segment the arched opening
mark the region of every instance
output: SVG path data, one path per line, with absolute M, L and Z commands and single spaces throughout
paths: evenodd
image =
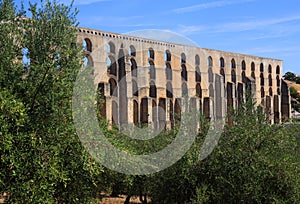
M 280 87 L 280 79 L 278 74 L 276 77 L 277 87 Z
M 212 67 L 213 65 L 213 60 L 211 56 L 209 56 L 208 59 L 208 67 Z
M 272 75 L 270 73 L 268 77 L 269 86 L 272 86 Z
M 166 62 L 170 62 L 171 60 L 171 52 L 168 50 L 166 50 L 164 57 L 164 58 Z
M 236 73 L 235 69 L 232 69 L 231 72 L 231 81 L 234 83 L 236 83 Z
M 272 72 L 272 66 L 270 64 L 268 67 L 268 73 L 271 74 Z
M 276 69 L 276 74 L 279 75 L 280 73 L 280 66 L 277 66 Z
M 85 51 L 93 52 L 92 51 L 92 44 L 90 39 L 89 38 L 85 38 L 82 43 L 83 49 Z
M 133 100 L 133 121 L 134 125 L 138 125 L 138 111 L 139 113 L 138 106 L 138 102 L 135 100 Z
M 201 82 L 201 75 L 199 66 L 196 66 L 195 75 L 195 81 L 197 82 Z
M 106 118 L 106 102 L 105 91 L 105 87 L 104 83 L 100 83 L 98 84 L 97 95 L 98 95 L 97 100 L 98 98 L 97 102 L 98 110 L 100 111 L 100 115 L 102 118 Z
M 183 53 L 181 53 L 181 61 L 180 59 L 181 63 L 181 64 L 185 64 L 186 62 L 186 55 Z
M 183 63 L 181 66 L 181 77 L 183 81 L 187 81 L 188 79 L 187 73 L 188 75 L 186 68 L 186 67 Z
M 138 87 L 137 83 L 133 78 L 132 80 L 132 90 L 133 96 L 134 96 L 138 97 L 139 95 L 138 91 Z
M 132 45 L 130 45 L 129 51 L 129 55 L 133 57 L 136 57 L 136 50 L 134 46 Z
M 166 129 L 166 99 L 164 98 L 159 98 L 159 107 L 160 107 L 158 112 L 159 122 L 159 128 L 160 130 L 165 129 Z
M 232 59 L 231 62 L 231 69 L 236 69 L 236 63 L 234 59 Z
M 188 95 L 188 88 L 186 83 L 184 81 L 181 86 L 182 93 L 182 97 L 187 97 Z
M 269 96 L 273 96 L 273 91 L 271 87 L 269 89 Z
M 264 74 L 262 72 L 260 75 L 260 85 L 263 86 L 264 86 Z
M 242 71 L 242 82 L 246 84 L 247 83 L 247 79 L 246 76 L 245 71 Z
M 150 86 L 149 97 L 154 98 L 158 97 L 157 96 L 157 89 L 155 84 L 152 80 L 150 83 Z
M 166 90 L 167 98 L 173 98 L 173 90 L 171 82 L 167 82 L 167 89 Z
M 202 92 L 201 85 L 202 84 L 198 83 L 196 85 L 196 96 L 202 98 Z
M 148 110 L 148 99 L 146 98 L 142 98 L 140 108 L 140 120 L 143 125 L 148 124 L 148 115 L 149 117 Z
M 153 61 L 151 60 L 149 60 L 148 66 L 150 74 L 150 80 L 155 80 L 156 78 L 156 74 L 155 65 Z
M 265 96 L 265 94 L 264 87 L 261 87 L 261 98 L 264 98 Z
M 130 59 L 131 65 L 131 73 L 132 77 L 137 77 L 137 64 L 134 58 L 132 58 Z
M 251 76 L 254 80 L 255 78 L 255 65 L 253 61 L 251 64 Z
M 264 72 L 264 66 L 262 62 L 260 65 L 260 72 Z
M 244 60 L 242 62 L 242 70 L 245 71 L 246 71 L 246 64 Z
M 148 58 L 154 60 L 155 54 L 153 48 L 149 48 L 148 51 Z
M 178 126 L 180 125 L 181 117 L 181 107 L 180 103 L 181 103 L 180 99 L 176 98 L 175 101 L 174 108 L 174 112 L 175 126 L 179 127 Z
M 225 61 L 223 57 L 221 57 L 219 62 L 220 68 L 224 68 L 225 66 Z
M 111 78 L 109 79 L 110 91 L 110 96 L 114 96 L 117 97 L 118 96 L 118 92 L 117 81 L 116 83 L 115 79 Z
M 112 55 L 109 55 L 107 59 L 106 58 L 107 72 L 111 75 L 117 76 L 117 65 L 115 59 Z
M 200 66 L 200 58 L 198 54 L 196 55 L 195 56 L 195 64 L 196 66 Z
M 172 80 L 172 71 L 171 66 L 169 62 L 167 62 L 165 66 L 166 79 L 168 80 Z
M 108 53 L 112 53 L 115 54 L 115 47 L 114 43 L 110 42 L 107 44 L 107 51 Z

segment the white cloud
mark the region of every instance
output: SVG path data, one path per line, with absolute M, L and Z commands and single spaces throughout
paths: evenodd
M 75 0 L 74 3 L 74 5 L 88 5 L 94 3 L 101 2 L 105 2 L 110 1 L 112 0 Z M 62 3 L 67 4 L 67 5 L 71 3 L 72 0 L 59 0 L 58 2 Z
M 206 3 L 199 4 L 187 7 L 185 7 L 174 9 L 170 12 L 175 13 L 184 13 L 193 12 L 199 10 L 213 8 L 226 6 L 230 5 L 235 4 L 245 3 L 254 1 L 256 0 L 221 0 L 219 1 L 214 1 Z

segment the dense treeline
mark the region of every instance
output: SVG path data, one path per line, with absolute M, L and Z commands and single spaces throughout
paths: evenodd
M 205 118 L 200 117 L 201 127 L 194 143 L 188 152 L 174 165 L 156 174 L 132 176 L 111 171 L 94 160 L 86 151 L 76 133 L 72 115 L 72 99 L 73 89 L 77 74 L 82 66 L 82 48 L 76 45 L 76 9 L 49 1 L 42 1 L 41 5 L 31 4 L 26 14 L 24 9 L 17 10 L 12 0 L 0 0 L 0 31 L 2 35 L 0 41 L 0 195 L 5 195 L 6 203 L 100 203 L 100 191 L 113 195 L 124 194 L 129 196 L 125 203 L 129 203 L 130 196 L 139 196 L 142 203 L 163 203 L 300 203 L 300 164 L 299 157 L 300 125 L 269 125 L 261 110 L 256 110 L 254 102 L 250 99 L 230 116 L 232 122 L 226 126 L 216 148 L 205 160 L 199 160 L 199 153 L 210 124 Z M 130 139 L 114 128 L 109 130 L 105 121 L 99 118 L 100 126 L 110 142 L 117 147 L 131 153 L 140 154 L 158 151 L 171 143 L 178 131 L 172 130 L 163 132 L 158 136 L 148 141 L 141 141 Z M 22 63 L 23 55 L 29 55 L 31 63 Z M 24 21 L 23 16 L 32 16 Z

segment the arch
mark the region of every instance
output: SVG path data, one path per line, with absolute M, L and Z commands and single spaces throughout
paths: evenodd
M 265 94 L 264 87 L 261 87 L 261 98 L 264 98 L 265 96 Z
M 185 64 L 182 64 L 181 67 L 181 79 L 185 81 L 188 81 L 188 75 Z
M 223 79 L 224 84 L 226 80 L 224 68 L 221 68 L 220 71 L 220 73 L 223 78 Z
M 198 83 L 196 85 L 196 96 L 200 98 L 202 98 L 202 92 L 201 85 L 202 84 Z
M 109 79 L 110 91 L 110 96 L 114 96 L 117 97 L 118 96 L 118 92 L 117 81 L 116 83 L 115 79 L 111 78 Z
M 195 56 L 195 65 L 198 66 L 200 65 L 200 58 L 198 54 L 196 55 Z
M 268 73 L 271 74 L 272 72 L 272 67 L 269 63 L 268 69 Z
M 231 69 L 236 69 L 236 63 L 234 57 L 231 61 Z
M 180 99 L 176 98 L 175 100 L 174 107 L 174 113 L 175 125 L 178 126 L 180 125 L 181 117 L 181 104 L 180 106 L 181 102 Z
M 186 55 L 183 53 L 181 53 L 181 60 L 180 60 L 182 64 L 185 64 L 186 62 Z
M 242 70 L 245 71 L 246 71 L 246 64 L 244 60 L 243 59 L 241 66 L 242 64 Z
M 263 86 L 264 86 L 264 74 L 262 72 L 260 75 L 260 85 Z
M 107 51 L 108 53 L 112 53 L 115 54 L 115 47 L 114 43 L 110 42 L 107 44 Z
M 187 97 L 188 95 L 188 88 L 186 83 L 184 81 L 181 86 L 182 93 L 182 97 Z
M 82 43 L 83 49 L 85 51 L 93 52 L 92 51 L 92 43 L 90 39 L 89 38 L 85 38 Z
M 236 83 L 236 72 L 234 68 L 231 70 L 231 81 L 234 83 Z
M 173 90 L 171 82 L 167 82 L 166 87 L 166 94 L 167 98 L 172 98 L 173 96 Z
M 83 60 L 83 64 L 84 68 L 89 67 L 93 67 L 93 63 L 94 65 L 92 57 L 90 55 L 86 55 Z
M 279 76 L 280 72 L 280 67 L 279 64 L 276 68 L 276 74 L 278 74 Z
M 245 71 L 242 71 L 242 81 L 243 83 L 247 83 L 247 79 L 246 76 Z
M 277 87 L 280 87 L 280 79 L 278 74 L 276 77 Z
M 195 75 L 195 81 L 197 82 L 201 82 L 201 74 L 199 66 L 196 66 Z
M 219 61 L 220 68 L 224 68 L 225 66 L 225 61 L 223 57 L 221 57 Z
M 155 57 L 155 53 L 153 49 L 154 48 L 149 48 L 148 51 L 148 58 L 152 59 L 152 60 L 156 59 L 153 57 Z
M 133 121 L 134 125 L 137 125 L 138 124 L 138 120 L 139 108 L 138 102 L 135 100 L 133 100 Z
M 166 79 L 168 80 L 172 80 L 172 70 L 171 66 L 169 62 L 166 62 L 165 67 Z
M 134 46 L 132 45 L 130 45 L 129 50 L 129 55 L 133 57 L 136 57 L 136 50 Z
M 149 60 L 148 66 L 150 75 L 150 79 L 153 80 L 157 79 L 156 78 L 156 74 L 155 65 L 153 61 L 151 60 Z
M 171 60 L 171 52 L 168 50 L 166 50 L 165 53 L 164 58 L 166 62 L 170 62 Z
M 130 59 L 131 65 L 131 73 L 132 77 L 137 77 L 137 64 L 134 58 L 132 58 Z
M 112 75 L 117 76 L 117 65 L 115 59 L 112 55 L 109 55 L 107 59 L 106 58 L 107 72 Z
M 138 87 L 136 80 L 132 79 L 132 92 L 133 96 L 139 97 L 137 96 L 139 96 Z
M 209 56 L 208 59 L 208 67 L 212 67 L 213 65 L 213 60 L 211 56 Z
M 264 72 L 264 66 L 262 62 L 260 65 L 260 72 Z
M 146 98 L 142 98 L 140 106 L 140 120 L 142 124 L 148 124 L 148 115 L 149 117 L 148 108 L 148 99 Z
M 268 76 L 268 80 L 269 86 L 272 86 L 272 75 L 270 73 Z
M 273 91 L 271 87 L 269 89 L 269 96 L 273 96 Z
M 251 64 L 251 76 L 254 80 L 255 78 L 255 64 L 253 61 Z
M 155 84 L 152 80 L 150 83 L 150 86 L 149 97 L 154 98 L 158 97 L 157 96 L 157 89 Z

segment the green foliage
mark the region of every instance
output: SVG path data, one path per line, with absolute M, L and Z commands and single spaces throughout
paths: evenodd
M 7 193 L 9 196 L 6 202 L 11 203 L 89 203 L 99 191 L 98 185 L 101 179 L 103 168 L 91 158 L 83 148 L 74 128 L 72 116 L 71 102 L 74 82 L 78 71 L 81 67 L 81 48 L 76 47 L 76 18 L 77 10 L 73 11 L 71 6 L 66 6 L 49 1 L 41 1 L 41 5 L 31 4 L 28 10 L 33 18 L 27 19 L 19 18 L 12 0 L 2 0 L 0 4 L 0 19 L 8 24 L 0 24 L 1 39 L 0 80 L 1 90 L 0 94 L 1 112 L 1 137 L 0 194 Z M 21 60 L 21 52 L 24 47 L 29 48 L 31 63 L 29 69 L 24 69 Z
M 202 196 L 209 196 L 209 203 L 235 203 L 239 202 L 250 203 L 298 203 L 300 199 L 299 173 L 299 162 L 296 162 L 295 155 L 296 147 L 295 138 L 288 129 L 277 126 L 270 126 L 267 121 L 261 113 L 254 109 L 254 104 L 248 102 L 233 116 L 234 124 L 226 128 L 222 136 L 218 146 L 210 156 L 205 160 L 199 163 L 198 168 L 198 185 L 207 185 L 209 190 L 203 195 L 203 190 L 199 193 Z

